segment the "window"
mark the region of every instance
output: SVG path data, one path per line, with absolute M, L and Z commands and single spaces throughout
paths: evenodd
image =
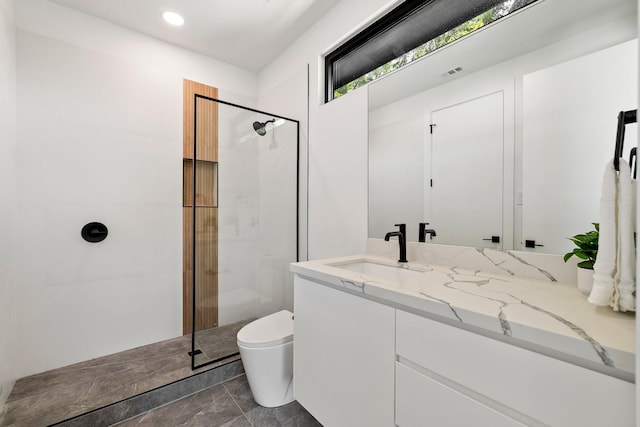
M 532 3 L 537 0 L 407 0 L 390 12 L 343 44 L 325 57 L 325 102 L 329 101 L 347 93 L 469 34 L 519 9 Z

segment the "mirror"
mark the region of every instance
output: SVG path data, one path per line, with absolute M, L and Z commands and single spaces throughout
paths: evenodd
M 419 223 L 436 231 L 435 236 L 427 235 L 426 242 L 563 254 L 572 247 L 567 237 L 590 230 L 597 220 L 603 167 L 613 157 L 618 111 L 637 109 L 637 41 L 636 2 L 631 0 L 541 0 L 369 85 L 369 237 L 381 238 L 398 223 L 406 223 L 408 241 L 419 241 Z M 636 124 L 627 127 L 624 159 L 637 140 Z

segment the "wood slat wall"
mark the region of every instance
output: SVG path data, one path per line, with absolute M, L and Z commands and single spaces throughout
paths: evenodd
M 197 144 L 198 146 L 197 159 L 209 161 L 217 161 L 218 153 L 218 103 L 204 99 L 198 98 L 198 117 L 197 129 L 198 135 Z M 193 159 L 194 112 L 195 110 L 194 99 L 194 95 L 197 94 L 217 99 L 218 93 L 218 89 L 185 79 L 183 82 L 183 94 L 184 98 L 183 109 L 183 157 Z
M 196 204 L 200 207 L 217 207 L 217 163 L 201 161 L 196 161 Z M 193 161 L 190 159 L 184 159 L 183 172 L 183 180 L 184 184 L 183 197 L 183 206 L 192 206 L 193 192 Z
M 196 319 L 195 332 L 217 327 L 218 299 L 217 285 L 218 281 L 218 250 L 217 246 L 218 234 L 218 213 L 216 208 L 196 208 L 196 301 L 195 305 L 196 311 Z M 184 314 L 189 317 L 182 320 L 189 325 L 188 331 L 183 331 L 184 335 L 191 333 L 192 312 L 193 256 L 192 246 L 193 230 L 193 208 L 185 207 L 183 211 L 183 243 L 184 247 L 183 294 L 186 303 Z
M 197 94 L 217 99 L 219 89 L 184 79 L 183 84 L 183 196 L 183 335 L 216 327 L 218 323 L 218 255 L 217 165 L 218 155 L 218 102 L 197 98 L 197 118 L 195 118 L 194 95 Z M 196 188 L 196 257 L 195 261 L 196 271 L 196 324 L 194 329 L 192 323 L 193 281 L 193 192 L 194 122 L 197 119 Z

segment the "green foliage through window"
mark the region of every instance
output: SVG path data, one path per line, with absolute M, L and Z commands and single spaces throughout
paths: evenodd
M 473 32 L 497 20 L 522 7 L 522 1 L 512 0 L 507 0 L 502 3 L 456 27 L 379 67 L 335 90 L 333 98 L 337 98 L 353 90 L 379 78 L 416 60 Z

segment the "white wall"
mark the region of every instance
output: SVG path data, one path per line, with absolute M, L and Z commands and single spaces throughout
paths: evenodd
M 182 307 L 182 78 L 187 78 L 220 88 L 228 101 L 255 104 L 258 83 L 256 74 L 161 42 L 43 0 L 16 2 L 18 115 L 17 184 L 18 239 L 16 251 L 18 293 L 16 299 L 21 338 L 17 351 L 21 356 L 15 373 L 18 377 L 181 335 Z M 103 221 L 110 229 L 109 237 L 103 242 L 91 245 L 80 238 L 80 228 L 89 221 Z
M 423 115 L 419 114 L 398 121 L 376 126 L 370 121 L 368 150 L 369 154 L 368 170 L 369 188 L 368 213 L 376 213 L 368 215 L 368 236 L 372 238 L 383 238 L 387 232 L 392 231 L 395 223 L 406 223 L 408 240 L 418 241 L 419 224 L 430 219 L 424 212 L 431 212 L 425 205 L 430 199 L 425 200 L 425 169 L 429 170 L 430 166 L 425 163 L 425 129 L 429 129 Z
M 365 252 L 367 228 L 367 122 L 368 118 L 367 109 L 368 101 L 366 88 L 361 88 L 346 96 L 335 100 L 325 105 L 316 112 L 316 120 L 310 122 L 309 171 L 309 253 L 311 259 L 325 258 Z
M 397 2 L 386 0 L 344 0 L 338 4 L 260 73 L 260 104 L 274 93 L 274 88 L 280 87 L 279 97 L 298 101 L 306 96 L 294 87 L 286 88 L 286 81 L 289 76 L 305 64 L 309 64 L 309 131 L 308 258 L 312 259 L 353 253 L 364 252 L 367 235 L 367 99 L 366 88 L 327 104 L 323 104 L 322 54 L 328 52 L 340 42 Z
M 600 191 L 605 164 L 613 158 L 617 125 L 616 117 L 619 111 L 637 109 L 638 105 L 637 84 L 638 74 L 637 39 L 526 75 L 523 84 L 523 197 L 523 236 L 544 244 L 543 252 L 563 254 L 575 247 L 566 237 L 592 230 L 592 222 L 600 222 Z M 623 158 L 628 161 L 630 151 L 637 139 L 637 125 L 628 125 L 626 129 Z
M 0 94 L 0 164 L 0 413 L 16 378 L 16 366 L 17 356 L 15 288 L 15 259 L 14 248 L 16 235 L 14 231 L 16 198 L 15 189 L 16 178 L 15 173 L 16 128 L 15 33 L 13 18 L 13 0 L 0 0 Z

